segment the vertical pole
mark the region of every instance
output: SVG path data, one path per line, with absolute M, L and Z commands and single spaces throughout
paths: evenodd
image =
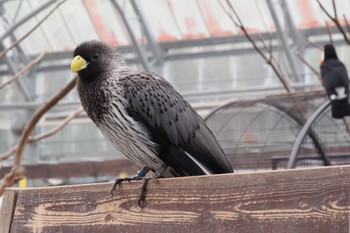
M 297 71 L 296 61 L 294 59 L 291 51 L 290 50 L 288 43 L 288 40 L 282 28 L 278 19 L 277 14 L 271 0 L 266 0 L 269 9 L 273 20 L 277 30 L 276 29 L 277 34 L 279 37 L 280 38 L 283 49 L 285 52 L 289 66 L 290 66 L 295 81 L 299 81 L 300 79 L 299 75 Z
M 140 46 L 137 41 L 135 34 L 134 34 L 130 25 L 126 17 L 122 8 L 118 2 L 116 1 L 118 0 L 111 0 L 111 2 L 114 7 L 118 12 L 123 22 L 128 33 L 130 38 L 132 41 L 133 46 L 137 53 L 140 59 L 142 65 L 145 70 L 148 71 L 150 70 L 146 55 L 142 50 Z

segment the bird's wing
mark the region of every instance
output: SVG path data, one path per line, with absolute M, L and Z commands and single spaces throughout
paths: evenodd
M 336 59 L 332 59 L 325 61 L 321 66 L 321 75 L 323 80 L 323 84 L 326 89 L 328 91 L 338 86 L 343 86 L 347 88 L 348 88 L 349 84 L 349 79 L 346 68 L 342 62 Z
M 210 172 L 217 173 L 232 172 L 232 169 L 226 158 L 224 153 L 211 132 L 207 127 L 202 120 L 189 104 L 166 80 L 152 73 L 143 73 L 139 72 L 131 75 L 127 75 L 118 79 L 123 83 L 125 93 L 125 97 L 128 101 L 131 109 L 141 115 L 144 121 L 173 145 L 181 148 L 206 167 Z

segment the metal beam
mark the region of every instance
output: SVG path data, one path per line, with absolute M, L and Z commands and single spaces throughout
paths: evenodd
M 287 60 L 291 70 L 294 77 L 294 81 L 300 81 L 299 73 L 297 71 L 297 67 L 296 62 L 289 47 L 288 40 L 281 26 L 276 12 L 271 0 L 266 0 L 268 8 L 269 8 L 271 15 L 277 30 L 277 33 L 280 39 L 282 47 L 285 52 Z
M 118 0 L 111 0 L 111 2 L 115 9 L 119 14 L 122 20 L 130 38 L 133 46 L 140 59 L 142 65 L 145 70 L 148 71 L 150 70 L 146 55 L 145 54 L 142 50 L 140 46 L 137 41 L 136 37 L 126 17 L 122 8 L 118 2 L 116 1 Z
M 18 21 L 9 28 L 7 30 L 0 38 L 0 43 L 16 29 L 24 23 L 28 21 L 31 18 L 54 3 L 57 1 L 55 0 L 50 0 L 48 1 L 33 11 Z
M 130 2 L 135 12 L 138 16 L 139 18 L 139 22 L 142 26 L 146 37 L 150 48 L 151 48 L 153 55 L 154 53 L 155 61 L 156 63 L 161 62 L 161 61 L 163 54 L 163 53 L 160 47 L 155 39 L 155 37 L 151 31 L 150 29 L 150 25 L 147 18 L 144 14 L 142 8 L 137 0 L 130 0 Z
M 291 37 L 298 48 L 298 50 L 301 50 L 303 45 L 305 44 L 305 42 L 301 36 L 299 31 L 297 29 L 293 20 L 291 16 L 290 11 L 288 4 L 289 3 L 285 0 L 281 0 L 280 2 L 284 11 L 285 18 L 288 25 L 289 30 Z

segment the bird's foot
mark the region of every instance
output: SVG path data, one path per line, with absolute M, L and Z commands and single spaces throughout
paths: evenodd
M 143 177 L 142 179 L 142 183 L 141 185 L 139 199 L 138 204 L 140 207 L 141 208 L 145 207 L 146 203 L 145 199 L 146 195 L 146 189 L 148 181 L 150 178 Z M 156 183 L 158 183 L 157 179 L 162 176 L 162 175 L 167 167 L 165 164 L 163 165 L 155 171 L 151 179 Z
M 114 183 L 111 188 L 111 194 L 114 195 L 114 191 L 115 192 L 118 185 L 123 182 L 129 182 L 135 180 L 142 180 L 142 179 L 151 169 L 147 167 L 144 167 L 144 168 L 138 171 L 136 175 L 130 178 L 129 177 L 121 178 L 116 179 Z
M 146 204 L 145 198 L 146 196 L 146 191 L 147 183 L 149 178 L 143 177 L 142 179 L 142 183 L 140 189 L 140 193 L 139 197 L 138 204 L 140 208 L 144 208 Z
M 146 203 L 145 199 L 146 195 L 146 189 L 148 181 L 150 178 L 143 177 L 142 179 L 142 183 L 141 185 L 139 199 L 138 204 L 140 207 L 141 208 L 145 207 Z M 153 175 L 151 179 L 156 183 L 158 183 L 158 181 L 157 179 L 161 177 L 167 167 L 168 166 L 164 165 L 163 166 L 156 170 Z
M 141 176 L 137 175 L 136 176 L 129 178 L 131 177 L 120 178 L 116 179 L 114 183 L 111 188 L 111 194 L 114 195 L 114 191 L 115 192 L 118 185 L 120 185 L 120 183 L 125 182 L 129 182 L 133 180 L 141 180 L 142 178 Z
M 167 165 L 163 164 L 161 167 L 156 170 L 155 171 L 152 177 L 152 180 L 156 183 L 158 183 L 157 179 L 161 177 L 162 177 L 163 174 L 167 168 Z
M 146 188 L 148 179 L 145 176 L 151 169 L 147 167 L 144 167 L 144 168 L 137 172 L 137 173 L 134 177 L 128 178 L 130 177 L 120 178 L 116 179 L 116 180 L 112 186 L 111 189 L 111 194 L 114 195 L 114 191 L 115 192 L 118 185 L 123 182 L 129 182 L 135 180 L 142 180 L 142 184 L 141 185 L 139 199 L 138 204 L 142 209 L 145 205 Z

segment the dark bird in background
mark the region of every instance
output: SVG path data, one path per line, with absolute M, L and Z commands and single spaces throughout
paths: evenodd
M 71 64 L 71 70 L 78 73 L 77 89 L 83 106 L 87 114 L 110 142 L 129 159 L 145 167 L 133 178 L 117 179 L 111 190 L 114 190 L 121 181 L 128 181 L 144 177 L 148 171 L 153 170 L 155 178 L 164 177 L 192 176 L 210 174 L 229 173 L 233 171 L 222 149 L 213 134 L 201 118 L 184 98 L 162 77 L 154 73 L 132 70 L 127 65 L 116 49 L 98 41 L 90 41 L 80 44 L 74 51 L 74 57 Z M 140 197 L 139 206 L 143 203 L 146 180 Z
M 323 81 L 323 85 L 331 101 L 332 117 L 338 119 L 342 118 L 350 115 L 350 107 L 348 99 L 349 93 L 349 79 L 348 74 L 346 68 L 342 62 L 338 58 L 334 46 L 330 44 L 326 44 L 324 47 L 324 59 L 321 65 L 321 76 Z

